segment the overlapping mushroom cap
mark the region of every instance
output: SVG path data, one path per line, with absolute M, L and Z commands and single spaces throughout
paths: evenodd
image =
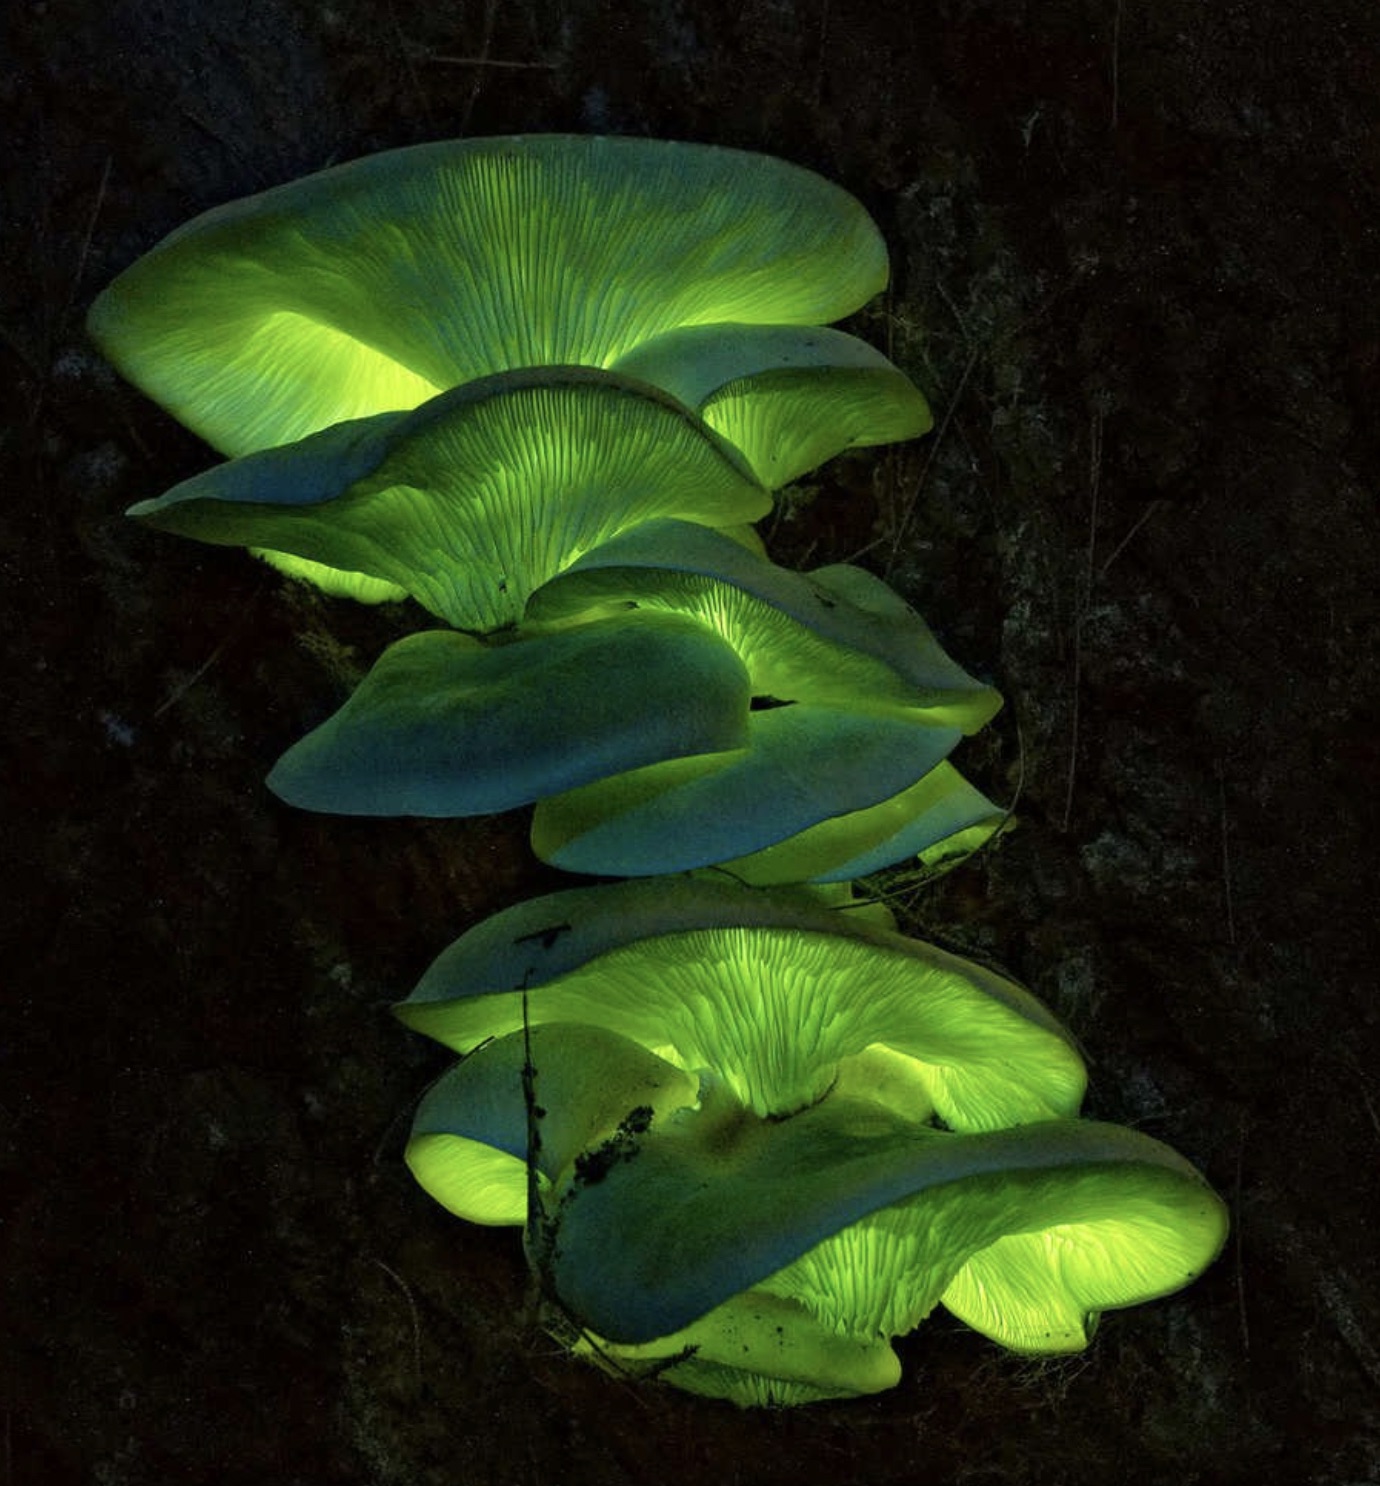
M 688 326 L 643 343 L 614 363 L 613 369 L 662 388 L 690 407 L 741 450 L 764 485 L 776 490 L 849 448 L 906 440 L 926 433 L 933 424 L 927 402 L 911 381 L 874 348 L 855 338 L 831 329 L 727 324 Z
M 900 1373 L 888 1339 L 913 1329 L 938 1303 L 1013 1350 L 1053 1354 L 1083 1347 L 1099 1312 L 1168 1294 L 1189 1282 L 1216 1256 L 1226 1231 L 1225 1209 L 1191 1166 L 1158 1142 L 1117 1127 L 1061 1118 L 976 1134 L 938 1129 L 919 1084 L 884 1067 L 849 1066 L 817 1101 L 783 1118 L 752 1111 L 710 1072 L 695 1076 L 607 1029 L 553 1021 L 488 1042 L 435 1085 L 418 1110 L 407 1160 L 424 1188 L 458 1215 L 480 1221 L 526 1223 L 529 1254 L 559 1315 L 585 1333 L 579 1350 L 632 1373 L 649 1370 L 680 1386 L 746 1403 L 798 1403 L 889 1388 Z
M 302 808 L 347 814 L 449 816 L 498 812 L 653 760 L 745 746 L 750 692 L 748 674 L 733 650 L 696 622 L 671 614 L 629 613 L 529 642 L 492 646 L 451 630 L 414 633 L 390 647 L 339 711 L 287 751 L 267 777 L 275 794 Z
M 585 368 L 555 367 L 505 374 L 459 386 L 409 413 L 388 413 L 335 426 L 297 442 L 222 463 L 129 512 L 153 526 L 212 542 L 257 548 L 282 568 L 358 598 L 410 595 L 457 628 L 487 632 L 515 623 L 532 591 L 600 543 L 641 522 L 668 515 L 727 526 L 754 520 L 770 509 L 770 498 L 734 449 L 678 403 L 646 385 Z
M 607 874 L 655 874 L 720 863 L 752 882 L 847 880 L 971 832 L 978 839 L 998 828 L 1002 812 L 942 762 L 964 733 L 975 731 L 1001 706 L 998 693 L 969 676 L 945 654 L 922 619 L 880 580 L 856 566 L 838 565 L 803 574 L 776 567 L 712 530 L 664 520 L 638 528 L 595 550 L 532 596 L 528 621 L 556 626 L 630 608 L 692 615 L 724 636 L 746 663 L 760 707 L 751 714 L 749 745 L 735 753 L 688 757 L 599 781 L 540 803 L 533 821 L 533 846 L 540 857 L 566 869 Z
M 776 567 L 727 534 L 682 521 L 650 521 L 600 545 L 533 596 L 518 637 L 485 660 L 434 632 L 388 650 L 340 712 L 287 752 L 269 781 L 290 804 L 349 813 L 472 814 L 495 807 L 475 784 L 487 758 L 509 758 L 508 804 L 540 801 L 533 825 L 533 848 L 554 865 L 605 875 L 650 875 L 724 863 L 749 882 L 845 880 L 909 856 L 974 844 L 1000 826 L 1002 813 L 943 761 L 957 743 L 1001 705 L 999 697 L 948 659 L 923 621 L 878 579 L 843 565 L 804 576 Z M 656 711 L 667 682 L 637 659 L 617 655 L 620 634 L 636 635 L 638 619 L 677 619 L 683 628 L 666 654 L 668 666 L 693 647 L 699 666 L 720 646 L 719 672 L 746 676 L 740 688 L 711 687 L 670 707 L 637 753 L 626 748 L 630 719 Z M 564 771 L 544 771 L 530 759 L 534 719 L 547 747 L 565 727 Z M 485 687 L 502 690 L 504 706 L 485 714 Z M 584 650 L 575 635 L 595 628 Z
M 460 383 L 518 368 L 572 364 L 607 368 L 642 343 L 680 327 L 711 324 L 820 325 L 855 311 L 886 284 L 886 249 L 874 224 L 852 196 L 812 172 L 771 157 L 715 147 L 639 139 L 536 135 L 442 142 L 377 154 L 212 210 L 182 227 L 121 275 L 95 302 L 89 322 L 93 336 L 120 370 L 216 447 L 233 455 L 291 442 L 342 421 L 413 407 Z
M 752 890 L 724 880 L 681 878 L 569 890 L 513 907 L 471 929 L 441 955 L 397 1013 L 406 1024 L 461 1052 L 521 1027 L 525 1004 L 529 1025 L 575 1021 L 617 1032 L 687 1071 L 709 1070 L 740 1102 L 764 1116 L 785 1114 L 807 1105 L 851 1069 L 906 1091 L 906 1100 L 957 1129 L 986 1129 L 1073 1113 L 1081 1100 L 1085 1072 L 1076 1050 L 1048 1012 L 1019 986 L 990 970 L 896 933 L 804 892 Z

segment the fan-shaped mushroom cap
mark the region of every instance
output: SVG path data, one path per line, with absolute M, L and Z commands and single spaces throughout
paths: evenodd
M 129 268 L 95 301 L 89 320 L 92 336 L 122 372 L 215 446 L 232 455 L 290 442 L 342 421 L 415 406 L 445 389 L 497 372 L 554 363 L 607 367 L 637 344 L 679 326 L 719 321 L 816 325 L 850 314 L 886 284 L 886 251 L 874 224 L 851 195 L 803 168 L 766 156 L 707 146 L 638 139 L 535 135 L 442 142 L 377 154 L 215 209 L 184 225 Z
M 153 526 L 214 543 L 256 547 L 288 571 L 319 579 L 321 566 L 398 586 L 456 628 L 492 631 L 519 618 L 529 594 L 587 551 L 634 524 L 670 515 L 729 526 L 762 516 L 771 502 L 734 450 L 679 404 L 649 386 L 585 368 L 550 367 L 499 376 L 457 387 L 411 412 L 340 424 L 301 441 L 229 461 L 131 508 L 130 514 Z
M 943 761 L 960 739 L 958 731 L 899 716 L 800 704 L 749 713 L 747 745 L 735 750 L 670 759 L 606 777 L 540 800 L 532 818 L 531 843 L 537 857 L 564 870 L 599 875 L 652 876 L 754 858 L 775 847 L 774 863 L 764 876 L 750 865 L 752 880 L 793 881 L 823 860 L 825 877 L 837 878 L 839 855 L 851 861 L 870 837 L 889 838 L 873 829 L 888 809 L 911 810 L 909 825 L 924 807 L 910 791 Z M 798 838 L 824 824 L 832 827 L 833 835 L 802 844 Z M 903 855 L 911 842 L 892 839 Z
M 874 348 L 855 338 L 831 329 L 728 324 L 683 327 L 641 344 L 613 365 L 614 370 L 661 387 L 692 408 L 743 452 L 759 479 L 772 490 L 787 484 L 847 449 L 915 438 L 931 429 L 932 417 L 924 397 L 903 373 Z
M 559 790 L 677 755 L 744 746 L 749 693 L 747 672 L 731 648 L 695 621 L 668 614 L 628 613 L 575 629 L 491 647 L 455 631 L 428 631 L 406 637 L 387 650 L 337 713 L 283 754 L 267 783 L 284 800 L 301 808 L 359 815 L 464 816 L 506 810 Z
M 850 882 L 916 857 L 923 872 L 934 875 L 980 848 L 1006 823 L 1010 816 L 974 787 L 946 761 L 937 765 L 910 787 L 876 805 L 825 819 L 777 844 L 720 864 L 726 874 L 753 885 Z
M 724 636 L 748 665 L 754 694 L 769 705 L 752 713 L 748 746 L 742 751 L 675 760 L 605 779 L 540 802 L 531 837 L 537 855 L 563 869 L 609 875 L 649 875 L 735 861 L 755 883 L 841 878 L 930 850 L 972 829 L 983 839 L 1000 823 L 1001 812 L 951 770 L 934 772 L 965 731 L 975 731 L 1001 706 L 998 693 L 969 676 L 945 654 L 922 619 L 881 580 L 843 564 L 803 574 L 781 569 L 706 527 L 668 519 L 634 528 L 591 552 L 531 596 L 527 624 L 554 627 L 633 608 L 691 614 Z
M 911 1330 L 939 1303 L 1007 1347 L 1039 1354 L 1079 1349 L 1099 1313 L 1179 1290 L 1213 1260 L 1226 1234 L 1226 1210 L 1192 1167 L 1164 1145 L 1119 1127 L 1062 1119 L 969 1135 L 936 1130 L 913 1103 L 913 1083 L 894 1061 L 850 1065 L 822 1099 L 784 1118 L 753 1115 L 710 1073 L 696 1081 L 607 1029 L 551 1023 L 487 1043 L 437 1084 L 420 1110 L 408 1161 L 427 1191 L 454 1211 L 486 1221 L 526 1222 L 529 1255 L 562 1317 L 592 1332 L 581 1349 L 610 1365 L 654 1372 L 681 1386 L 745 1402 L 798 1402 L 888 1388 L 899 1374 L 885 1339 Z
M 946 654 L 921 616 L 884 582 L 861 568 L 840 564 L 801 573 L 778 566 L 704 524 L 666 519 L 646 521 L 593 548 L 532 594 L 526 613 L 528 625 L 555 626 L 582 622 L 592 615 L 635 607 L 691 614 L 718 631 L 740 653 L 753 679 L 754 695 L 780 702 L 799 702 L 924 717 L 935 725 L 972 733 L 988 721 L 1002 705 L 998 692 L 969 675 Z
M 563 1305 L 609 1342 L 657 1343 L 662 1357 L 677 1356 L 683 1327 L 708 1332 L 716 1304 L 760 1292 L 797 1303 L 828 1330 L 861 1341 L 905 1334 L 940 1304 L 1007 1348 L 1034 1353 L 1074 1352 L 1085 1346 L 1099 1313 L 1171 1294 L 1196 1278 L 1219 1253 L 1228 1227 L 1225 1207 L 1190 1164 L 1161 1143 L 1120 1127 L 1066 1119 L 961 1136 L 913 1123 L 865 1099 L 835 1094 L 783 1121 L 745 1120 L 732 1102 L 702 1092 L 701 1105 L 659 1121 L 593 1183 L 572 1167 L 548 1201 L 555 1222 L 545 1254 L 550 1284 Z
M 626 1036 L 685 1070 L 709 1069 L 748 1106 L 762 1114 L 787 1113 L 814 1100 L 860 1058 L 879 1079 L 878 1058 L 890 1049 L 887 1078 L 904 1078 L 906 1107 L 922 1119 L 934 1111 L 956 1129 L 985 1129 L 1076 1112 L 1085 1084 L 1081 1060 L 1055 1019 L 1023 989 L 988 969 L 825 906 L 804 892 L 766 892 L 708 880 L 678 879 L 569 890 L 514 907 L 471 929 L 440 956 L 396 1014 L 408 1025 L 463 1053 L 522 1026 L 524 998 L 531 1027 L 553 1021 L 586 1023 Z

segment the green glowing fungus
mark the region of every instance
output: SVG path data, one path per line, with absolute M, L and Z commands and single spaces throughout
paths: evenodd
M 700 413 L 708 423 L 741 450 L 764 485 L 776 490 L 848 448 L 910 439 L 927 432 L 933 424 L 927 402 L 909 379 L 874 348 L 852 337 L 831 329 L 729 325 L 693 325 L 644 343 L 616 362 L 613 369 L 663 388 Z
M 859 1059 L 874 1077 L 902 1082 L 911 1109 L 936 1114 L 955 1129 L 982 1130 L 1076 1112 L 1084 1087 L 1083 1063 L 1058 1024 L 1028 992 L 993 971 L 885 929 L 804 893 L 746 889 L 730 882 L 682 878 L 570 890 L 516 906 L 471 929 L 441 955 L 397 1013 L 405 1023 L 462 1053 L 522 1026 L 524 991 L 529 1023 L 579 1022 L 617 1032 L 687 1071 L 710 1069 L 743 1104 L 764 1116 L 789 1113 L 815 1100 Z
M 675 520 L 651 520 L 601 544 L 532 596 L 527 620 L 484 655 L 434 634 L 391 648 L 340 711 L 290 751 L 271 776 L 273 787 L 292 804 L 355 814 L 400 812 L 459 817 L 537 800 L 531 838 L 538 855 L 558 866 L 605 875 L 649 875 L 723 863 L 748 882 L 844 880 L 906 856 L 943 855 L 986 838 L 1002 821 L 1001 812 L 943 761 L 959 741 L 1000 706 L 1000 698 L 947 657 L 921 619 L 879 580 L 847 566 L 801 575 L 776 567 L 733 534 Z M 679 626 L 661 678 L 638 679 L 655 652 L 645 647 L 619 656 L 620 637 L 640 635 L 635 619 L 674 621 Z M 694 670 L 684 670 L 685 695 L 671 695 L 692 650 L 695 666 L 711 666 L 735 684 L 694 697 Z M 639 749 L 628 745 L 657 696 L 668 696 L 667 727 L 646 726 Z M 506 795 L 486 789 L 488 762 L 507 757 L 513 782 Z M 567 768 L 554 770 L 529 753 L 560 755 L 563 727 Z M 698 705 L 706 715 L 698 732 L 680 721 Z
M 946 655 L 920 617 L 877 577 L 843 564 L 802 574 L 779 568 L 711 530 L 665 520 L 634 529 L 592 551 L 534 594 L 526 612 L 533 625 L 561 625 L 631 608 L 691 615 L 723 635 L 748 666 L 754 696 L 767 704 L 751 714 L 749 744 L 736 752 L 682 758 L 605 779 L 541 802 L 533 820 L 533 847 L 543 859 L 570 870 L 607 874 L 654 874 L 725 862 L 754 883 L 846 878 L 959 840 L 972 846 L 996 829 L 1002 813 L 952 769 L 939 767 L 964 732 L 976 731 L 1001 706 L 998 693 L 969 676 Z
M 536 135 L 440 142 L 374 155 L 212 210 L 183 226 L 127 270 L 95 301 L 89 321 L 92 336 L 121 371 L 222 452 L 237 454 L 291 442 L 340 422 L 416 406 L 448 388 L 501 371 L 569 363 L 607 368 L 642 342 L 682 326 L 729 322 L 814 326 L 849 315 L 885 286 L 886 250 L 875 225 L 851 195 L 807 170 L 766 156 L 707 146 L 640 139 Z
M 1098 1313 L 1168 1294 L 1192 1280 L 1215 1256 L 1225 1236 L 1225 1209 L 1191 1166 L 1161 1144 L 1125 1129 L 1064 1118 L 968 1134 L 941 1129 L 913 1083 L 861 1065 L 848 1066 L 818 1099 L 784 1118 L 750 1110 L 710 1069 L 695 1077 L 618 1034 L 555 1022 L 490 1042 L 440 1080 L 419 1109 L 407 1159 L 424 1187 L 459 1215 L 487 1222 L 527 1222 L 528 1252 L 561 1316 L 582 1331 L 581 1351 L 630 1372 L 652 1370 L 679 1386 L 748 1403 L 797 1403 L 888 1388 L 899 1374 L 888 1340 L 911 1330 L 939 1304 L 1009 1349 L 1036 1353 L 1062 1353 L 1085 1346 Z M 535 1118 L 524 1088 L 525 1067 L 539 1112 Z
M 587 368 L 540 368 L 467 383 L 415 409 L 336 425 L 305 440 L 223 463 L 129 512 L 153 526 L 214 543 L 256 547 L 288 570 L 318 579 L 332 573 L 348 593 L 354 574 L 388 585 L 380 596 L 404 591 L 460 629 L 488 631 L 520 618 L 529 593 L 587 551 L 636 523 L 670 515 L 729 526 L 757 518 L 771 503 L 733 448 L 680 405 L 649 387 Z
M 390 647 L 339 711 L 285 753 L 267 779 L 278 796 L 300 808 L 360 815 L 449 816 L 498 812 L 652 760 L 744 746 L 750 694 L 747 673 L 731 648 L 693 621 L 667 614 L 629 613 L 556 634 L 494 647 L 454 631 L 438 630 L 411 635 Z

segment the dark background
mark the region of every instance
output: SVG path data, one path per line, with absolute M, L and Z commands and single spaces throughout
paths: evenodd
M 1380 14 L 1368 1 L 948 0 L 904 5 L 855 0 L 520 0 L 410 5 L 401 0 L 11 0 L 0 35 L 5 190 L 0 262 L 0 591 L 4 598 L 6 1011 L 0 1035 L 0 1486 L 40 1483 L 745 1483 L 1355 1483 L 1380 1481 L 1375 870 L 1377 798 L 1376 400 L 1380 385 Z M 244 556 L 139 531 L 118 513 L 211 462 L 211 454 L 110 372 L 82 335 L 91 296 L 159 237 L 201 209 L 362 153 L 436 137 L 547 129 L 643 133 L 762 149 L 814 167 L 860 196 L 892 245 L 893 290 L 858 321 L 932 396 L 939 428 L 918 445 L 838 461 L 786 502 L 771 539 L 782 562 L 864 561 L 921 606 L 957 660 L 1002 686 L 1008 709 L 960 762 L 1022 822 L 996 849 L 901 903 L 914 930 L 999 961 L 1045 996 L 1087 1046 L 1093 1114 L 1146 1129 L 1196 1160 L 1233 1207 L 1234 1236 L 1212 1272 L 1176 1299 L 1109 1316 L 1086 1356 L 1047 1364 L 1012 1358 L 940 1315 L 903 1343 L 904 1383 L 878 1399 L 774 1415 L 624 1385 L 568 1362 L 537 1328 L 514 1233 L 465 1228 L 421 1196 L 399 1163 L 412 1097 L 443 1060 L 386 1015 L 437 951 L 474 919 L 556 880 L 528 861 L 522 822 L 358 822 L 290 813 L 262 788 L 263 772 L 418 614 L 357 609 L 291 586 Z

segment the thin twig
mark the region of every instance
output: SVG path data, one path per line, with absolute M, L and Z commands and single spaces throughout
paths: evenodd
M 1081 699 L 1081 665 L 1083 630 L 1090 607 L 1093 587 L 1102 456 L 1102 412 L 1093 410 L 1090 428 L 1089 484 L 1089 533 L 1081 595 L 1077 598 L 1074 622 L 1074 644 L 1069 759 L 1062 827 L 1065 832 L 1070 828 L 1077 770 Z
M 890 576 L 899 557 L 901 547 L 913 519 L 920 496 L 926 485 L 928 476 L 978 359 L 978 349 L 974 347 L 969 356 L 953 393 L 947 402 L 945 413 L 929 445 L 926 459 L 901 519 L 893 536 L 890 555 L 886 567 L 886 576 Z
M 536 1069 L 532 1059 L 531 1034 L 527 987 L 524 979 L 522 990 L 522 1019 L 524 1058 L 521 1075 L 526 1121 L 526 1220 L 525 1235 L 534 1266 L 545 1265 L 547 1255 L 543 1239 L 544 1229 L 538 1172 L 541 1149 L 540 1112 L 536 1102 Z
M 1122 12 L 1122 0 L 1115 0 L 1113 15 L 1111 64 L 1111 96 L 1110 127 L 1113 131 L 1118 127 L 1119 115 L 1120 80 L 1119 73 L 1119 55 Z
M 1229 944 L 1235 946 L 1237 942 L 1236 928 L 1234 916 L 1234 904 L 1228 821 L 1223 770 L 1218 761 L 1215 765 L 1218 794 L 1224 905 Z
M 410 1288 L 400 1274 L 384 1261 L 375 1256 L 371 1256 L 373 1262 L 398 1286 L 407 1302 L 411 1318 L 412 1328 L 414 1375 L 419 1382 L 422 1374 L 421 1337 L 420 1315 Z
M 1108 570 L 1138 532 L 1146 523 L 1165 503 L 1162 499 L 1156 498 L 1150 502 L 1100 568 L 1097 575 L 1099 579 L 1105 576 Z
M 156 720 L 172 707 L 196 685 L 216 663 L 226 651 L 243 633 L 256 607 L 263 588 L 263 579 L 253 591 L 248 601 L 241 610 L 239 620 L 214 648 L 205 661 L 188 677 L 171 691 L 153 711 L 152 718 Z
M 107 154 L 95 199 L 87 222 L 73 278 L 62 318 L 65 322 L 77 298 L 84 275 L 97 222 L 104 203 L 113 166 L 113 155 Z
M 480 45 L 477 57 L 480 64 L 475 73 L 465 105 L 461 113 L 459 134 L 463 137 L 468 135 L 471 118 L 481 90 L 485 73 L 485 66 L 490 56 L 498 9 L 498 0 L 485 0 L 483 26 Z
M 399 53 L 415 94 L 422 118 L 429 123 L 430 113 L 427 98 L 413 60 L 413 49 L 409 44 L 403 32 L 395 7 L 390 3 L 387 8 L 389 17 L 395 36 Z
M 829 0 L 825 0 L 820 10 L 820 47 L 814 59 L 814 106 L 819 107 L 824 95 L 824 59 L 829 53 Z
M 553 62 L 518 61 L 492 58 L 481 56 L 459 56 L 428 54 L 421 59 L 427 62 L 439 64 L 512 70 L 556 70 L 560 64 Z

